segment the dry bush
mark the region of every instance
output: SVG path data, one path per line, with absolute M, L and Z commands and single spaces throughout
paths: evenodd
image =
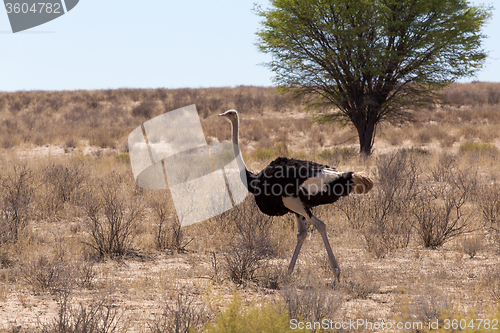
M 154 240 L 157 251 L 168 250 L 172 253 L 176 252 L 179 253 L 184 252 L 187 244 L 183 244 L 184 233 L 182 229 L 173 205 L 173 202 L 167 198 L 167 194 L 155 192 L 149 201 L 149 205 L 153 212 L 156 223 L 154 229 Z
M 496 241 L 498 246 L 500 246 L 500 184 L 495 176 L 497 175 L 489 174 L 485 177 L 487 181 L 480 185 L 479 188 L 477 198 L 477 204 L 480 209 L 483 222 L 485 227 L 493 236 Z
M 273 219 L 259 211 L 254 201 L 247 199 L 246 201 L 238 205 L 224 216 L 231 222 L 230 230 L 234 231 L 234 235 L 227 246 L 223 251 L 226 270 L 230 279 L 237 284 L 242 284 L 249 280 L 255 280 L 258 269 L 262 268 L 264 264 L 264 259 L 273 257 L 276 253 L 277 244 L 276 240 L 271 237 L 270 230 Z
M 6 175 L 0 177 L 0 244 L 10 241 L 17 242 L 21 231 L 26 227 L 33 214 L 33 174 L 31 170 L 24 165 L 14 165 L 13 170 Z
M 151 333 L 186 333 L 193 332 L 193 329 L 200 329 L 207 318 L 204 306 L 195 303 L 196 300 L 194 296 L 188 294 L 187 292 L 182 291 L 178 293 L 173 305 L 172 305 L 167 302 L 165 303 L 163 313 L 155 317 L 150 326 Z
M 147 119 L 151 118 L 151 117 L 156 106 L 156 102 L 151 100 L 146 100 L 144 101 L 143 101 L 138 105 L 132 109 L 132 115 L 135 117 L 141 117 Z
M 320 322 L 323 318 L 334 319 L 341 309 L 344 299 L 339 291 L 328 287 L 321 282 L 316 280 L 308 279 L 307 287 L 301 289 L 294 285 L 289 284 L 281 289 L 280 296 L 286 306 L 287 306 L 290 319 L 296 319 L 300 318 L 305 321 L 309 321 Z
M 269 261 L 261 267 L 257 273 L 258 275 L 259 285 L 265 288 L 276 290 L 279 289 L 290 280 L 290 276 L 288 273 L 287 267 L 280 262 L 275 262 Z
M 29 285 L 30 285 L 35 295 L 45 292 L 57 293 L 63 291 L 70 292 L 73 288 L 76 282 L 75 277 L 75 272 L 69 263 L 59 257 L 50 257 L 46 255 L 41 255 L 36 258 L 28 261 L 21 264 L 20 273 L 24 281 Z
M 385 256 L 387 252 L 399 248 L 406 248 L 410 239 L 412 226 L 407 213 L 407 208 L 415 199 L 417 192 L 417 184 L 419 173 L 418 164 L 414 154 L 401 150 L 389 156 L 382 156 L 377 162 L 379 177 L 378 183 L 368 195 L 361 198 L 351 197 L 342 202 L 339 207 L 354 228 L 363 228 L 362 233 L 365 239 L 368 251 L 379 257 Z
M 39 189 L 39 193 L 38 204 L 39 208 L 38 213 L 42 216 L 47 217 L 51 217 L 64 209 L 66 204 L 71 202 L 76 203 L 81 195 L 81 191 L 85 182 L 89 176 L 85 165 L 80 162 L 72 162 L 68 163 L 61 163 L 48 165 L 41 170 L 41 183 Z
M 230 279 L 236 284 L 240 285 L 252 280 L 256 280 L 258 270 L 262 268 L 265 264 L 263 260 L 269 257 L 269 252 L 273 250 L 265 240 L 258 237 L 247 240 L 241 237 L 237 237 L 225 251 L 223 254 L 225 261 L 225 268 Z
M 373 273 L 367 266 L 363 264 L 352 268 L 348 268 L 343 271 L 343 277 L 340 286 L 342 291 L 349 295 L 355 299 L 366 299 L 370 294 L 377 293 L 380 287 L 379 284 L 374 281 L 373 277 Z
M 418 195 L 413 206 L 412 211 L 415 221 L 415 227 L 420 242 L 426 247 L 430 247 L 435 248 L 456 237 L 466 232 L 470 224 L 472 213 L 467 212 L 467 206 L 474 197 L 477 186 L 477 171 L 470 169 L 461 169 L 453 164 L 456 163 L 447 156 L 444 156 L 441 163 L 432 171 L 434 182 L 430 182 L 424 185 L 421 192 Z
M 355 230 L 363 230 L 367 223 L 370 217 L 369 215 L 371 210 L 372 203 L 370 199 L 364 196 L 352 195 L 341 200 L 337 203 L 337 207 L 343 214 L 347 220 L 351 228 Z
M 483 237 L 482 237 L 478 235 L 474 235 L 474 236 L 465 237 L 462 241 L 461 247 L 461 251 L 469 256 L 470 259 L 474 258 L 477 254 L 480 251 L 484 249 L 484 246 Z
M 439 289 L 426 283 L 423 287 L 411 289 L 408 293 L 408 296 L 404 296 L 396 300 L 395 309 L 399 313 L 402 318 L 398 318 L 398 320 L 402 319 L 405 321 L 420 322 L 424 325 L 432 320 L 440 318 L 443 314 L 447 313 L 452 309 L 452 305 L 447 295 Z
M 89 140 L 90 145 L 102 148 L 115 148 L 115 142 L 110 136 L 110 132 L 108 131 L 104 131 L 101 129 L 95 130 L 89 132 L 93 132 Z
M 118 331 L 118 327 L 120 315 L 115 305 L 109 299 L 94 300 L 89 307 L 80 302 L 77 307 L 70 303 L 70 294 L 62 294 L 57 299 L 58 308 L 56 318 L 51 322 L 40 325 L 40 331 L 43 333 L 109 333 Z
M 426 128 L 421 129 L 418 133 L 416 137 L 416 142 L 422 145 L 430 143 L 432 141 L 432 137 L 436 134 L 434 128 L 430 128 L 426 127 Z
M 77 262 L 76 268 L 77 272 L 76 277 L 76 282 L 80 287 L 90 289 L 93 287 L 97 276 L 97 272 L 95 268 L 94 262 L 86 260 L 82 262 Z
M 126 181 L 120 176 L 116 174 L 111 174 L 105 179 L 98 179 L 93 186 L 89 186 L 86 190 L 83 200 L 82 205 L 88 218 L 85 220 L 90 237 L 90 241 L 85 243 L 101 258 L 107 255 L 114 257 L 123 255 L 131 252 L 133 240 L 136 235 L 137 227 L 139 220 L 143 217 L 144 207 L 142 198 L 138 195 L 134 195 L 133 191 L 125 187 Z
M 495 268 L 488 270 L 483 279 L 483 283 L 484 287 L 488 290 L 490 297 L 496 302 L 500 302 L 500 270 L 496 266 Z
M 458 139 L 453 135 L 452 134 L 444 133 L 439 140 L 440 140 L 441 146 L 444 148 L 448 148 L 452 147 L 455 142 L 457 142 Z

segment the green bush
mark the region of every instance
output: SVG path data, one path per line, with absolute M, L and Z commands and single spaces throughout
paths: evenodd
M 317 154 L 318 157 L 325 160 L 347 160 L 357 155 L 357 150 L 353 148 L 345 147 L 341 148 L 336 148 L 323 150 Z
M 440 316 L 439 321 L 438 329 L 426 329 L 425 332 L 454 332 L 459 331 L 465 333 L 484 333 L 497 331 L 500 324 L 500 304 L 493 313 L 484 319 L 477 317 L 474 311 L 470 309 L 466 315 L 462 313 L 454 311 L 444 311 L 442 315 Z
M 129 164 L 130 162 L 130 157 L 129 153 L 122 153 L 115 156 L 115 161 L 119 163 Z
M 254 154 L 254 158 L 258 160 L 264 160 L 271 159 L 275 154 L 274 150 L 271 146 L 271 148 L 257 150 Z
M 283 157 L 289 156 L 291 152 L 289 151 L 288 147 L 284 144 L 280 143 L 272 147 L 257 150 L 254 154 L 254 158 L 257 160 L 261 160 L 262 161 L 276 158 L 280 156 Z
M 290 324 L 290 320 L 288 314 L 288 310 L 280 304 L 266 304 L 260 305 L 258 304 L 248 307 L 242 305 L 240 297 L 235 295 L 227 308 L 216 317 L 212 322 L 207 324 L 201 332 L 208 333 L 275 333 L 298 332 L 312 332 L 311 330 L 301 329 L 291 329 Z
M 489 143 L 479 143 L 471 141 L 467 140 L 469 141 L 464 142 L 460 147 L 460 152 L 463 153 L 494 153 L 498 152 L 498 148 L 495 146 Z

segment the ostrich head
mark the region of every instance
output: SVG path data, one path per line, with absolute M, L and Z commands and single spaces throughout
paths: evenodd
M 237 123 L 238 119 L 238 115 L 236 110 L 232 109 L 218 115 L 221 117 L 224 117 L 230 121 L 232 123 Z

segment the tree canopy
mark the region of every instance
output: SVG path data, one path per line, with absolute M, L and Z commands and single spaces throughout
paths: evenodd
M 473 6 L 464 0 L 271 0 L 269 8 L 256 7 L 257 14 L 262 17 L 262 29 L 258 31 L 258 45 L 261 51 L 272 55 L 272 61 L 267 64 L 275 74 L 274 80 L 282 92 L 304 97 L 310 107 L 328 106 L 331 112 L 319 119 L 323 121 L 345 120 L 351 122 L 358 131 L 361 153 L 371 154 L 376 126 L 382 121 L 397 121 L 406 117 L 405 106 L 426 102 L 439 89 L 461 77 L 473 75 L 483 64 L 487 55 L 482 46 L 484 36 L 480 31 L 491 15 L 491 7 Z

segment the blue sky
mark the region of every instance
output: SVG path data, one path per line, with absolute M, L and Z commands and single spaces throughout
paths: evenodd
M 255 45 L 256 39 L 255 33 L 259 27 L 259 19 L 252 10 L 255 0 L 173 1 L 130 1 L 80 0 L 79 4 L 71 11 L 55 20 L 23 32 L 12 34 L 6 11 L 0 8 L 0 91 L 102 89 L 127 87 L 134 88 L 149 88 L 212 87 L 246 85 L 272 86 L 272 74 L 266 67 L 259 65 L 270 60 L 270 56 L 260 53 Z M 500 37 L 496 32 L 500 31 L 500 9 L 495 9 L 493 17 L 484 32 L 489 36 L 484 47 L 491 53 L 485 67 L 475 78 L 463 80 L 465 82 L 473 80 L 500 82 Z M 474 4 L 493 2 L 474 0 Z M 265 6 L 268 1 L 256 0 Z

